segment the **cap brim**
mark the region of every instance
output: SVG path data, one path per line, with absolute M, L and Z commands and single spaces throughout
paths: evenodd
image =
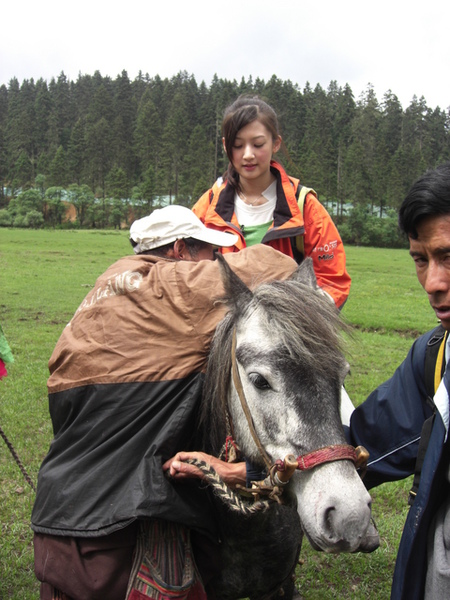
M 220 247 L 229 247 L 235 245 L 239 238 L 238 235 L 226 232 L 219 231 L 205 228 L 201 233 L 195 234 L 194 238 L 212 245 Z

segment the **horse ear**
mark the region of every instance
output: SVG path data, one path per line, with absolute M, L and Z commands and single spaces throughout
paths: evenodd
M 306 285 L 314 289 L 318 288 L 316 276 L 313 267 L 313 263 L 312 258 L 308 257 L 297 267 L 297 269 L 292 275 L 290 279 Z
M 252 299 L 253 294 L 247 286 L 231 268 L 221 253 L 217 253 L 217 260 L 220 262 L 222 278 L 225 290 L 225 298 L 228 303 L 235 306 L 236 309 L 242 301 L 248 303 Z

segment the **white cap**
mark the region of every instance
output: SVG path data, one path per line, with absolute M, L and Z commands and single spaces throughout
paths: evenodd
M 133 222 L 130 229 L 130 238 L 138 244 L 133 248 L 136 254 L 172 243 L 179 239 L 190 238 L 205 242 L 218 247 L 228 247 L 234 245 L 238 239 L 237 235 L 207 228 L 193 212 L 186 207 L 178 205 L 171 205 L 160 209 L 156 209 L 150 215 Z

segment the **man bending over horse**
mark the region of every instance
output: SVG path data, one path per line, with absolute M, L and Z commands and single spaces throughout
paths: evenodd
M 133 223 L 129 232 L 135 255 L 123 257 L 101 275 L 64 330 L 49 361 L 48 393 L 54 438 L 39 472 L 36 501 L 32 513 L 36 574 L 41 583 L 40 599 L 109 600 L 152 598 L 161 591 L 161 576 L 166 576 L 167 589 L 185 590 L 184 599 L 206 599 L 205 587 L 217 566 L 208 563 L 218 533 L 205 495 L 195 479 L 183 486 L 175 486 L 165 477 L 162 466 L 179 451 L 193 449 L 204 374 L 211 338 L 226 309 L 213 301 L 223 293 L 219 262 L 214 260 L 214 248 L 235 244 L 235 235 L 207 229 L 189 209 L 171 205 Z M 226 259 L 246 285 L 290 277 L 297 266 L 294 260 L 266 246 L 258 246 L 227 255 Z M 245 464 L 228 464 L 213 458 L 209 460 L 227 483 L 245 483 Z M 149 546 L 153 552 L 132 572 L 133 558 Z M 182 567 L 170 558 L 178 553 L 183 556 Z M 196 560 L 190 555 L 190 539 Z

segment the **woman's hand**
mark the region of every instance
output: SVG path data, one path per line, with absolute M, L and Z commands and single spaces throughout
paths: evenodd
M 194 465 L 184 462 L 190 459 L 194 459 L 198 461 L 202 461 L 213 467 L 224 482 L 232 488 L 238 484 L 245 486 L 246 480 L 246 467 L 245 462 L 235 463 L 229 463 L 202 452 L 179 452 L 174 456 L 163 464 L 163 471 L 167 471 L 172 478 L 179 480 L 190 478 L 204 478 L 203 472 Z

